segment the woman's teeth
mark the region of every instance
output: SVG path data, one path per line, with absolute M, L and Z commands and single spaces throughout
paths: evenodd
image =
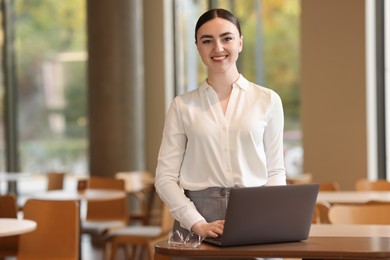
M 226 58 L 226 56 L 221 56 L 217 57 L 213 57 L 214 60 L 222 60 Z

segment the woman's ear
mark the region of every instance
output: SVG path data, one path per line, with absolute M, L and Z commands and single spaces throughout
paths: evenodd
M 240 37 L 240 41 L 239 46 L 240 44 L 239 49 L 239 53 L 241 53 L 241 50 L 242 52 L 244 42 L 243 41 L 243 36 Z
M 198 43 L 199 42 L 195 41 L 195 45 L 198 52 L 199 54 L 199 50 Z

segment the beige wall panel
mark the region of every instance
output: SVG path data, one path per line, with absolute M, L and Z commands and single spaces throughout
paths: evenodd
M 88 14 L 88 53 L 89 57 L 88 70 L 88 86 L 89 126 L 90 174 L 96 176 L 112 176 L 118 171 L 141 170 L 145 167 L 144 136 L 144 87 L 143 64 L 142 19 L 140 12 L 142 8 L 142 0 L 134 0 L 130 1 L 124 0 L 111 1 L 99 0 L 87 0 Z
M 366 118 L 365 93 L 365 0 L 302 0 L 301 41 L 302 64 L 301 105 L 304 157 L 304 171 L 313 173 L 315 181 L 338 181 L 343 189 L 353 189 L 355 180 L 366 176 L 367 172 Z
M 166 43 L 165 38 L 167 34 L 165 16 L 164 10 L 167 0 L 143 0 L 144 16 L 144 48 L 145 78 L 145 125 L 146 147 L 146 168 L 154 174 L 157 164 L 157 160 L 167 108 L 172 97 L 166 97 L 173 95 L 168 94 L 175 86 L 167 84 L 169 75 L 169 68 L 166 67 L 174 64 L 166 64 L 166 53 L 169 48 L 165 45 Z

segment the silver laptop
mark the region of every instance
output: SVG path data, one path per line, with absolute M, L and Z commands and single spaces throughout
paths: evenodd
M 223 235 L 217 238 L 207 238 L 203 241 L 220 246 L 233 246 L 257 244 L 289 242 L 305 240 L 308 238 L 319 188 L 319 184 L 298 184 L 300 185 L 271 186 L 240 188 L 231 188 L 230 195 L 226 215 Z

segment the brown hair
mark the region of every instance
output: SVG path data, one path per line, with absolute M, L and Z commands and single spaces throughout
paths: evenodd
M 197 34 L 198 30 L 202 25 L 211 20 L 217 18 L 221 18 L 229 21 L 234 24 L 237 28 L 240 36 L 241 36 L 241 31 L 240 24 L 237 18 L 230 12 L 224 9 L 211 9 L 202 14 L 199 18 L 196 24 L 195 29 L 195 42 L 197 42 Z

